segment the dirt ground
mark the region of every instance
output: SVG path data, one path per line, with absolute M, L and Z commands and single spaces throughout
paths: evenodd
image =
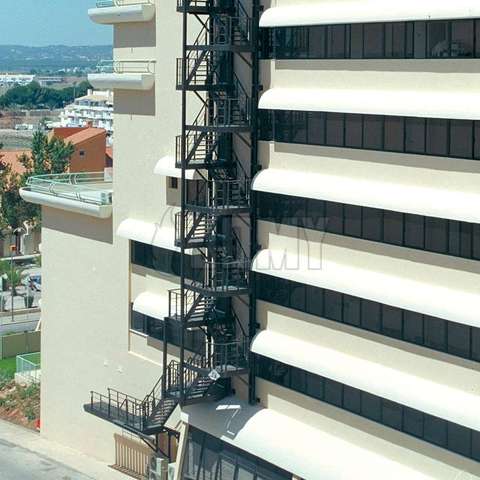
M 13 380 L 5 378 L 0 378 L 0 418 L 11 422 L 34 430 L 38 429 L 38 425 L 40 414 L 40 386 L 36 384 L 28 386 L 21 386 L 16 384 Z

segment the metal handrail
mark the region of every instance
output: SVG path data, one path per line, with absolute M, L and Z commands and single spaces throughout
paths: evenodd
M 86 172 L 84 173 L 51 174 L 34 176 L 28 178 L 26 183 L 25 190 L 54 196 L 62 198 L 71 199 L 95 205 L 111 205 L 113 194 L 110 182 L 105 181 L 104 172 Z M 105 188 L 96 188 L 91 185 L 99 185 L 104 184 Z
M 99 0 L 95 3 L 97 8 L 121 7 L 123 6 L 134 5 L 153 4 L 152 0 L 134 0 L 136 1 L 128 0 Z
M 155 74 L 156 64 L 156 60 L 145 60 L 129 59 L 127 60 L 103 60 L 98 63 L 96 69 L 98 73 L 115 73 L 119 74 L 130 73 L 144 73 Z

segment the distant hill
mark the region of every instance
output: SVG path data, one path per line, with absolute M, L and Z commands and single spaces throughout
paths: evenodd
M 35 47 L 16 45 L 0 45 L 0 71 L 6 71 L 27 72 L 31 70 L 56 70 L 76 67 L 81 69 L 94 67 L 101 60 L 107 60 L 112 58 L 112 45 L 86 46 L 74 46 L 56 45 L 41 47 Z

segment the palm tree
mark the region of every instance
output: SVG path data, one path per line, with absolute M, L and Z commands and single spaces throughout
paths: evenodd
M 23 268 L 13 267 L 6 272 L 7 282 L 8 286 L 12 289 L 12 295 L 15 296 L 17 295 L 16 287 L 20 286 L 22 284 L 22 280 L 27 276 Z

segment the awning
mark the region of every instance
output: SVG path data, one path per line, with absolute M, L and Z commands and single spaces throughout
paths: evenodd
M 438 185 L 437 172 L 419 169 L 415 180 L 419 180 L 416 185 L 409 184 L 394 175 L 401 168 L 385 166 L 378 178 L 353 176 L 351 170 L 344 170 L 338 175 L 322 172 L 321 168 L 316 169 L 313 161 L 312 168 L 308 171 L 283 168 L 268 168 L 260 171 L 254 179 L 252 185 L 253 190 L 362 206 L 414 214 L 476 223 L 480 223 L 480 192 L 455 189 L 455 179 L 462 173 L 442 171 L 443 175 L 452 180 L 450 189 L 445 185 Z M 389 167 L 391 171 L 391 178 L 384 174 Z M 332 158 L 332 163 L 337 159 Z
M 95 8 L 88 9 L 88 14 L 92 21 L 99 24 L 114 24 L 132 22 L 146 22 L 152 20 L 155 14 L 155 5 L 146 3 L 142 4 L 138 4 L 126 5 Z
M 453 2 L 437 0 L 404 0 L 400 2 L 393 0 L 351 0 L 347 1 L 327 0 L 305 3 L 290 0 L 294 5 L 279 6 L 267 9 L 263 14 L 260 21 L 260 27 L 272 27 L 329 24 L 342 24 L 376 22 L 451 19 L 480 17 L 480 6 L 477 0 L 458 0 Z M 283 1 L 284 4 L 289 2 Z
M 480 418 L 478 414 L 478 406 L 480 402 L 480 396 L 423 378 L 406 370 L 395 369 L 363 358 L 289 336 L 274 331 L 264 330 L 255 337 L 251 348 L 253 352 L 281 362 L 339 382 L 384 398 L 475 430 L 480 430 Z
M 205 403 L 184 407 L 181 418 L 185 422 L 222 440 L 227 443 L 247 452 L 302 478 L 310 480 L 355 480 L 359 479 L 380 480 L 432 480 L 436 478 L 374 451 L 366 446 L 350 442 L 335 434 L 332 429 L 320 428 L 302 422 L 270 409 L 249 406 L 235 398 L 230 397 L 218 403 Z M 401 448 L 389 443 L 389 450 L 398 448 L 397 457 L 408 463 L 409 455 L 402 456 Z
M 349 113 L 451 119 L 480 120 L 480 90 L 470 90 L 464 89 L 450 90 L 428 89 L 422 90 L 412 90 L 340 88 L 290 88 L 278 87 L 266 91 L 260 99 L 259 109 L 310 111 Z
M 175 246 L 175 232 L 173 226 L 163 226 L 159 223 L 152 223 L 129 218 L 120 223 L 117 230 L 117 235 L 124 238 L 158 247 L 176 251 L 180 251 L 179 247 Z
M 160 159 L 157 163 L 154 169 L 154 174 L 171 177 L 177 178 L 181 178 L 181 169 L 176 167 L 175 158 L 172 156 L 165 156 Z M 186 179 L 191 180 L 197 180 L 201 178 L 197 171 L 197 170 L 188 169 L 186 172 Z
M 161 320 L 168 316 L 169 310 L 169 302 L 168 295 L 162 295 L 146 291 L 138 295 L 135 299 L 133 305 L 133 310 L 142 314 Z
M 480 275 L 469 270 L 458 270 L 451 267 L 441 266 L 435 258 L 431 263 L 422 262 L 419 258 L 434 259 L 430 255 L 420 252 L 405 259 L 396 254 L 401 247 L 393 247 L 386 249 L 390 254 L 378 254 L 362 248 L 364 241 L 348 239 L 339 242 L 359 245 L 359 251 L 353 246 L 346 248 L 332 247 L 334 235 L 324 234 L 322 243 L 297 241 L 298 252 L 284 250 L 279 244 L 283 237 L 279 234 L 276 246 L 259 252 L 253 261 L 252 270 L 261 273 L 301 283 L 344 293 L 354 296 L 476 327 L 480 327 L 480 318 L 477 312 L 480 311 Z
M 95 89 L 104 89 L 112 90 L 116 89 L 131 90 L 147 91 L 152 89 L 155 83 L 155 75 L 152 73 L 97 73 L 93 74 L 88 74 L 88 80 Z

